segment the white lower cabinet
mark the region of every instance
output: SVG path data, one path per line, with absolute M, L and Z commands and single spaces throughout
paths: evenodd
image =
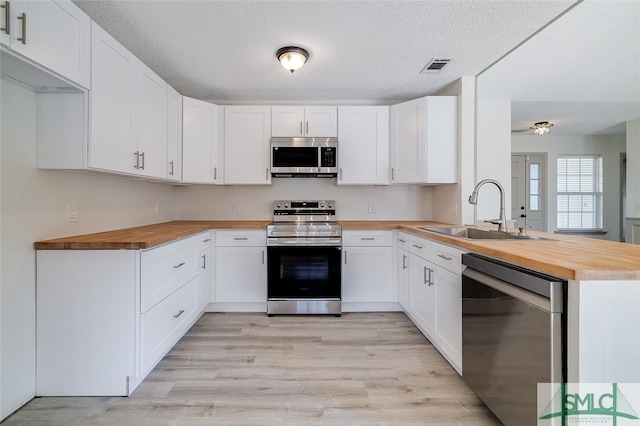
M 266 235 L 264 230 L 224 230 L 216 232 L 215 300 L 216 304 L 223 304 L 220 310 L 243 310 L 266 311 L 267 290 Z
M 398 269 L 400 302 L 408 315 L 414 323 L 460 374 L 462 370 L 461 335 L 462 326 L 461 301 L 462 280 L 461 276 L 462 266 L 461 259 L 462 251 L 437 242 L 399 232 Z
M 214 264 L 214 259 L 212 255 L 212 251 L 215 246 L 215 231 L 211 231 L 201 235 L 200 246 L 200 269 L 201 267 L 198 295 L 198 309 L 203 310 L 207 307 L 209 303 L 214 301 L 215 292 L 211 291 L 215 283 L 214 276 L 215 271 Z
M 393 303 L 397 302 L 397 288 L 393 273 L 393 260 L 392 231 L 343 231 L 342 301 L 346 303 L 379 302 L 386 302 Z
M 154 366 L 173 346 L 200 316 L 202 309 L 198 306 L 200 271 L 201 234 L 147 250 L 37 250 L 37 369 L 36 396 L 129 396 Z

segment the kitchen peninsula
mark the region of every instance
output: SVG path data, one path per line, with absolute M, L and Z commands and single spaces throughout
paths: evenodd
M 570 382 L 640 382 L 640 367 L 636 362 L 640 357 L 640 341 L 629 338 L 624 324 L 640 324 L 640 246 L 614 242 L 535 232 L 531 234 L 545 238 L 537 240 L 472 240 L 435 233 L 420 229 L 426 226 L 448 226 L 441 223 L 426 221 L 340 221 L 345 231 L 388 231 L 394 233 L 394 248 L 399 232 L 443 243 L 462 252 L 474 252 L 568 280 L 567 326 L 568 330 L 568 378 Z M 36 242 L 33 247 L 41 253 L 52 250 L 59 252 L 79 250 L 85 252 L 92 251 L 142 252 L 209 232 L 226 232 L 232 230 L 262 234 L 268 221 L 174 221 L 159 224 Z

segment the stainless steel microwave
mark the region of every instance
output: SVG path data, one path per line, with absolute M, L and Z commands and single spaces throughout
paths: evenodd
M 333 177 L 337 176 L 337 138 L 333 137 L 314 138 L 292 137 L 290 138 L 279 137 L 271 139 L 271 174 L 275 177 Z

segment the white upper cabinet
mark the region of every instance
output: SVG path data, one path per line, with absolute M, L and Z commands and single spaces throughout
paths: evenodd
M 340 106 L 338 110 L 338 158 L 339 170 L 337 184 L 361 184 L 380 185 L 389 183 L 389 106 Z
M 182 180 L 182 121 L 183 117 L 182 100 L 182 96 L 170 86 L 167 85 L 167 179 L 174 181 L 178 181 Z
M 92 85 L 90 97 L 90 134 L 89 167 L 130 174 L 137 172 L 140 162 L 139 150 L 136 150 L 137 110 L 134 98 L 135 70 L 137 58 L 99 26 L 93 22 L 92 27 L 92 57 L 91 65 Z
M 270 151 L 269 147 L 271 134 L 271 106 L 224 106 L 224 184 L 271 184 L 270 165 Z
M 91 19 L 69 0 L 43 0 L 39 1 L 25 0 L 2 1 L 0 12 L 1 43 L 37 63 L 86 88 L 90 88 L 90 41 Z
M 90 94 L 90 122 L 89 167 L 114 172 L 138 175 L 161 179 L 167 179 L 167 86 L 165 82 L 99 26 L 93 22 L 92 27 L 92 88 Z
M 220 106 L 187 97 L 183 97 L 183 139 L 182 178 L 184 182 L 195 183 L 218 183 L 219 175 L 219 126 Z
M 150 69 L 141 62 L 137 60 L 136 65 L 136 83 L 135 81 L 137 116 L 137 150 L 141 159 L 137 170 L 140 175 L 164 179 L 168 177 L 167 162 L 167 116 L 168 112 L 167 103 L 167 84 Z
M 391 106 L 390 158 L 391 168 L 391 183 L 415 183 L 420 184 L 455 183 L 457 179 L 458 113 L 457 108 L 457 96 L 429 96 Z
M 272 106 L 272 136 L 277 137 L 337 137 L 337 107 L 333 106 Z

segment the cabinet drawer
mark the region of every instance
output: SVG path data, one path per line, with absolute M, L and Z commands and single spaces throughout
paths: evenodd
M 410 235 L 403 232 L 398 232 L 397 237 L 397 242 L 398 248 L 408 250 Z
M 434 263 L 458 275 L 462 274 L 462 262 L 461 257 L 464 251 L 442 244 L 432 242 L 433 251 L 433 255 L 430 260 Z
M 392 246 L 392 231 L 344 231 L 342 237 L 343 246 L 351 246 L 355 247 L 362 246 Z
M 192 321 L 200 313 L 197 309 L 198 287 L 198 278 L 194 278 L 175 292 L 141 316 L 141 349 L 140 354 L 141 370 L 144 374 L 154 367 L 157 362 L 161 359 L 182 336 L 187 330 Z
M 227 246 L 231 247 L 236 246 L 252 246 L 257 247 L 266 246 L 266 231 L 258 230 L 236 231 L 230 231 L 224 230 L 222 231 L 216 231 L 216 245 L 219 247 L 223 247 Z
M 201 238 L 197 235 L 167 245 L 146 251 L 141 253 L 141 312 L 145 312 L 199 274 L 200 270 L 200 250 Z
M 429 240 L 414 236 L 409 236 L 408 241 L 408 251 L 424 259 L 427 259 L 429 255 L 431 244 Z
M 214 236 L 214 231 L 209 231 L 211 232 L 206 232 L 198 235 L 198 236 L 200 240 L 200 248 L 201 250 L 205 250 L 209 248 L 212 245 Z

